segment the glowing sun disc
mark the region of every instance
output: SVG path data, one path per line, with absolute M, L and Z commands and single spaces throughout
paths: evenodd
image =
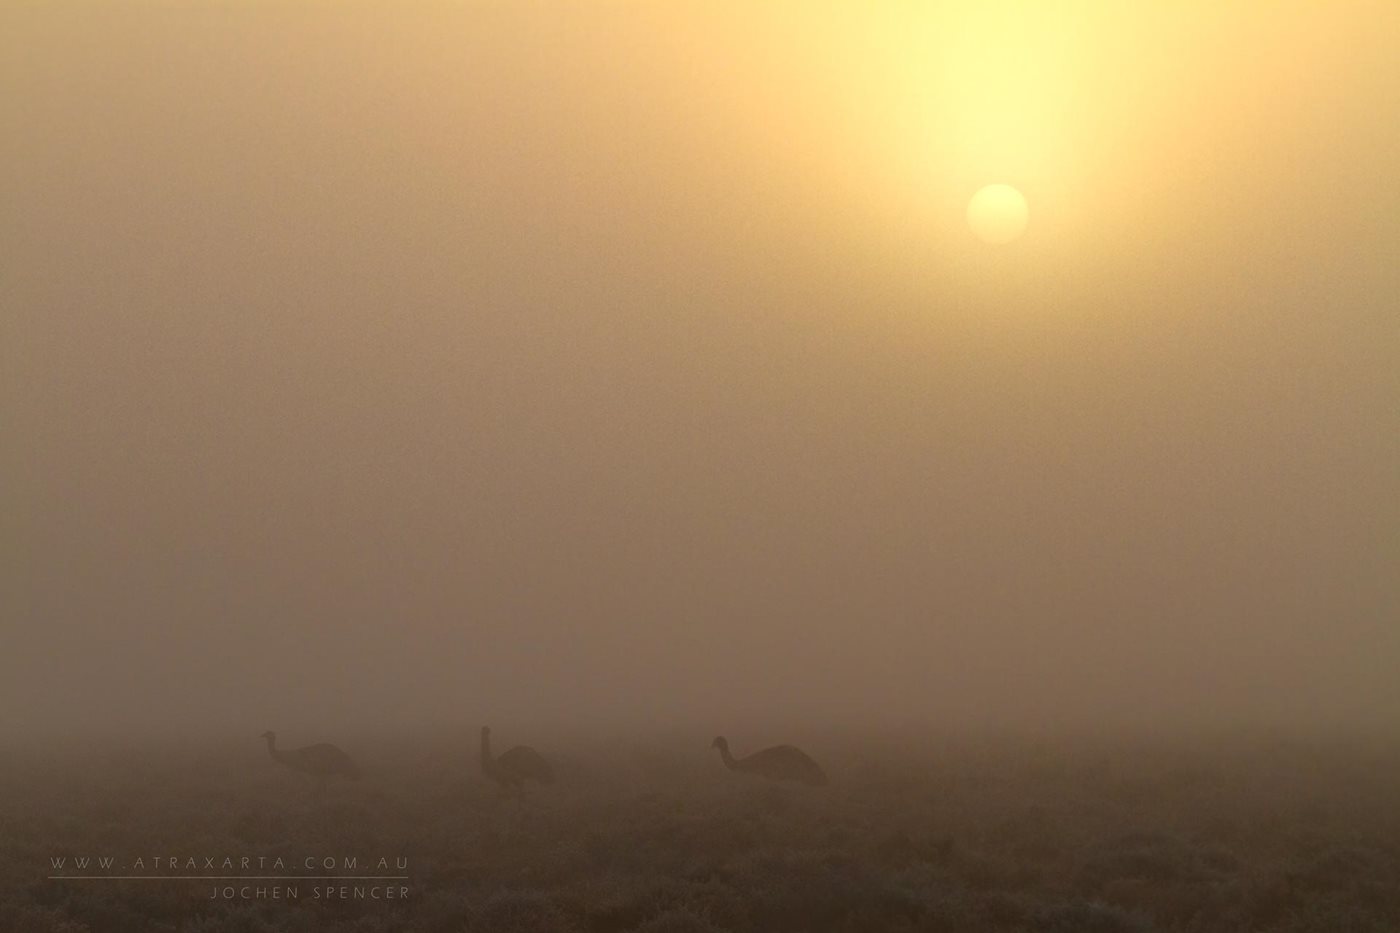
M 1023 195 L 1014 187 L 1004 184 L 991 184 L 978 191 L 967 204 L 967 220 L 973 232 L 983 241 L 994 244 L 1008 243 L 1018 238 L 1025 231 L 1028 220 L 1028 205 Z

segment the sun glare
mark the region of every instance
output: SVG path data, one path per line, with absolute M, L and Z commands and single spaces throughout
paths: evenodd
M 1020 237 L 1025 231 L 1028 221 L 1028 205 L 1023 195 L 1014 187 L 1004 184 L 993 184 L 984 187 L 973 196 L 967 207 L 967 219 L 972 231 L 983 241 L 993 244 L 1008 243 Z

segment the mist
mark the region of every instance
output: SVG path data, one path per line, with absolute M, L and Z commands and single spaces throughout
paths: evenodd
M 1010 157 L 972 167 L 895 145 L 913 109 L 851 102 L 911 61 L 870 30 L 817 36 L 795 8 L 748 19 L 734 9 L 487 5 L 15 6 L 0 11 L 0 530 L 0 718 L 11 736 L 463 727 L 489 722 L 597 729 L 1170 729 L 1388 730 L 1400 726 L 1400 405 L 1400 186 L 1400 88 L 1392 21 L 1335 13 L 1323 30 L 1297 13 L 1206 20 L 1197 41 L 1201 71 L 1185 77 L 1171 47 L 1130 67 L 1133 47 L 1090 59 L 1069 107 L 1088 115 L 1039 166 L 1075 162 L 1059 183 Z M 1032 206 L 1027 239 L 996 253 L 969 238 L 960 213 L 978 172 L 1021 183 Z M 916 138 L 953 138 L 952 120 L 931 103 Z M 873 43 L 890 67 L 853 64 L 859 42 Z M 1295 56 L 1285 43 L 1305 31 L 1317 39 Z

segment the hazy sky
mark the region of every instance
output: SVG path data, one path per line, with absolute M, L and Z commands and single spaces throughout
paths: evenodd
M 5 4 L 0 13 L 0 720 L 9 729 L 302 728 L 319 736 L 356 722 L 684 724 L 740 733 L 753 723 L 1142 724 L 1400 726 L 1400 8 L 1392 4 L 1188 4 L 1155 4 L 577 4 Z M 1019 242 L 993 248 L 969 234 L 963 208 L 990 182 L 1015 184 L 1030 201 L 1031 227 Z

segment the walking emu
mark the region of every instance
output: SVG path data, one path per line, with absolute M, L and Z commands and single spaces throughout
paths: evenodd
M 266 740 L 269 753 L 274 760 L 283 765 L 311 776 L 322 787 L 332 777 L 341 777 L 357 781 L 361 775 L 359 769 L 345 752 L 333 745 L 323 743 L 291 750 L 279 750 L 276 746 L 276 732 L 268 731 L 260 736 Z
M 542 784 L 553 784 L 554 772 L 549 763 L 532 747 L 517 745 L 498 757 L 493 756 L 490 743 L 491 728 L 483 726 L 481 730 L 480 749 L 482 771 L 489 778 L 494 781 L 506 792 L 514 792 L 523 797 L 525 783 L 532 780 Z
M 787 745 L 774 746 L 740 759 L 735 759 L 730 752 L 727 740 L 723 737 L 716 737 L 711 746 L 718 748 L 724 764 L 730 770 L 754 774 L 776 781 L 791 781 L 814 786 L 827 785 L 827 777 L 819 765 L 805 753 L 795 747 Z

